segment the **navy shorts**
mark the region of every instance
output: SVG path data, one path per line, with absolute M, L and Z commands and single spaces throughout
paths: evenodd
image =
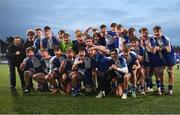
M 117 82 L 118 84 L 122 84 L 124 81 L 124 74 L 119 72 L 116 72 L 117 76 Z
M 117 79 L 117 83 L 120 84 L 124 82 L 124 74 L 120 72 L 115 71 L 111 71 L 111 75 Z
M 55 76 L 54 77 L 55 79 L 59 79 L 62 75 L 62 74 L 58 72 L 60 71 L 53 70 L 53 72 Z
M 165 64 L 167 66 L 174 66 L 176 64 L 176 60 L 175 55 L 166 54 L 165 56 L 164 54 Z

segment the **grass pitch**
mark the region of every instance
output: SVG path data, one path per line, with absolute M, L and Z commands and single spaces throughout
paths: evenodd
M 139 95 L 135 98 L 129 96 L 127 100 L 123 100 L 119 97 L 113 96 L 106 96 L 105 98 L 101 99 L 96 99 L 94 95 L 74 97 L 72 97 L 69 95 L 63 95 L 59 94 L 55 95 L 50 95 L 50 92 L 32 92 L 28 94 L 23 94 L 22 89 L 21 91 L 19 78 L 20 77 L 16 76 L 17 84 L 17 92 L 11 92 L 9 88 L 9 76 L 8 65 L 2 64 L 0 66 L 0 113 L 11 114 L 29 114 L 29 113 L 33 114 L 38 113 L 42 114 L 46 113 L 46 114 L 50 113 L 75 114 L 86 114 L 84 113 L 91 114 L 120 114 L 133 113 L 140 114 L 145 113 L 149 114 L 153 113 L 158 114 L 162 113 L 171 114 L 173 113 L 176 114 L 180 113 L 180 70 L 176 70 L 176 66 L 175 69 L 175 77 L 174 94 L 171 96 L 166 95 L 160 96 L 155 95 L 155 93 L 148 94 L 144 96 Z M 167 83 L 168 77 L 166 73 L 166 75 L 166 90 L 167 88 Z

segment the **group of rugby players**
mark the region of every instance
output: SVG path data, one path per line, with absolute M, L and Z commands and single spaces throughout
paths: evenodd
M 23 72 L 21 79 L 21 84 L 25 94 L 34 89 L 32 80 L 37 81 L 37 90 L 42 91 L 51 91 L 51 94 L 55 94 L 59 92 L 63 94 L 69 93 L 73 96 L 81 95 L 81 92 L 96 92 L 96 98 L 101 98 L 107 95 L 111 95 L 115 94 L 123 99 L 127 99 L 127 94 L 130 93 L 134 98 L 138 94 L 145 95 L 145 94 L 153 91 L 153 81 L 156 81 L 157 89 L 157 94 L 161 95 L 166 92 L 165 83 L 165 69 L 169 75 L 167 93 L 172 96 L 173 92 L 173 88 L 174 78 L 173 67 L 176 63 L 174 50 L 173 49 L 169 38 L 163 34 L 160 26 L 155 26 L 153 29 L 153 35 L 149 35 L 148 29 L 144 27 L 139 30 L 139 35 L 136 35 L 137 31 L 133 28 L 125 29 L 121 24 L 111 23 L 111 31 L 107 31 L 106 25 L 101 25 L 99 29 L 90 27 L 84 32 L 77 30 L 75 32 L 75 36 L 76 40 L 71 40 L 70 35 L 63 30 L 58 31 L 58 37 L 53 34 L 49 26 L 44 27 L 44 30 L 37 28 L 34 30 L 28 30 L 27 35 L 28 38 L 23 45 L 26 56 L 19 65 L 19 71 Z M 14 45 L 20 44 L 20 36 L 14 36 Z M 7 54 L 11 55 L 13 47 L 9 46 Z M 15 54 L 16 56 L 20 55 L 20 51 L 16 49 Z M 14 88 L 12 79 L 11 75 L 11 87 Z M 151 77 L 155 75 L 155 79 Z

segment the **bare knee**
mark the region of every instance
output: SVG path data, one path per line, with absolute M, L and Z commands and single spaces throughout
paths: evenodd
M 31 72 L 29 71 L 25 71 L 24 73 L 24 77 L 27 78 L 29 78 L 31 76 Z
M 128 81 L 130 76 L 129 74 L 130 73 L 124 75 L 124 81 L 128 82 L 126 81 Z

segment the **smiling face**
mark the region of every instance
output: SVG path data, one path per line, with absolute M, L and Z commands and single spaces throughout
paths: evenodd
M 117 52 L 116 51 L 112 51 L 111 50 L 110 55 L 113 60 L 116 60 L 118 56 Z
M 162 34 L 161 30 L 153 30 L 154 34 L 155 37 L 159 39 L 160 37 L 161 39 Z
M 132 31 L 128 32 L 128 34 L 129 37 L 134 37 L 136 33 L 134 32 L 136 31 Z
M 66 53 L 66 58 L 68 59 L 72 59 L 73 57 L 73 51 L 72 50 L 68 50 Z
M 60 31 L 58 34 L 60 39 L 63 39 L 64 37 L 64 33 L 60 33 Z
M 64 36 L 64 42 L 67 43 L 68 43 L 69 39 L 69 37 L 68 36 Z
M 54 50 L 54 54 L 58 57 L 60 57 L 62 53 L 61 50 Z
M 79 43 L 82 44 L 84 41 L 84 37 L 82 36 L 77 36 L 77 38 L 76 38 Z
M 101 37 L 102 36 L 98 33 L 95 33 L 93 36 L 94 41 L 95 40 L 99 40 Z
M 28 34 L 27 36 L 29 41 L 34 41 L 35 35 L 31 34 Z
M 125 46 L 123 50 L 123 56 L 127 59 L 129 57 L 130 53 L 130 48 L 126 46 Z
M 116 26 L 114 27 L 113 25 L 111 28 L 111 31 L 115 32 L 117 30 Z
M 26 56 L 32 58 L 34 56 L 34 52 L 31 50 L 27 52 L 26 51 Z
M 85 55 L 85 50 L 80 50 L 78 54 L 79 54 L 79 58 L 82 59 L 84 59 Z
M 93 40 L 91 39 L 86 39 L 86 44 L 88 47 L 93 46 Z
M 39 39 L 43 34 L 41 30 L 36 30 L 35 32 L 37 37 L 38 35 Z
M 124 28 L 120 27 L 122 28 L 118 28 L 117 31 L 118 33 L 122 33 L 124 30 Z
M 21 44 L 21 39 L 17 37 L 15 38 L 14 39 L 14 45 L 18 45 L 17 46 Z
M 95 48 L 94 50 L 93 47 L 89 48 L 88 49 L 88 55 L 91 57 L 95 56 L 96 52 Z
M 131 51 L 123 51 L 123 54 L 126 59 L 129 55 L 131 53 L 129 52 Z
M 49 30 L 44 30 L 45 37 L 47 38 L 51 38 L 52 36 L 51 31 Z
M 49 55 L 47 51 L 41 51 L 40 53 L 43 58 L 45 58 L 49 57 Z
M 101 32 L 104 33 L 106 33 L 106 28 L 104 26 L 102 29 L 101 27 Z
M 148 31 L 142 31 L 141 34 L 142 38 L 147 38 L 148 36 Z

